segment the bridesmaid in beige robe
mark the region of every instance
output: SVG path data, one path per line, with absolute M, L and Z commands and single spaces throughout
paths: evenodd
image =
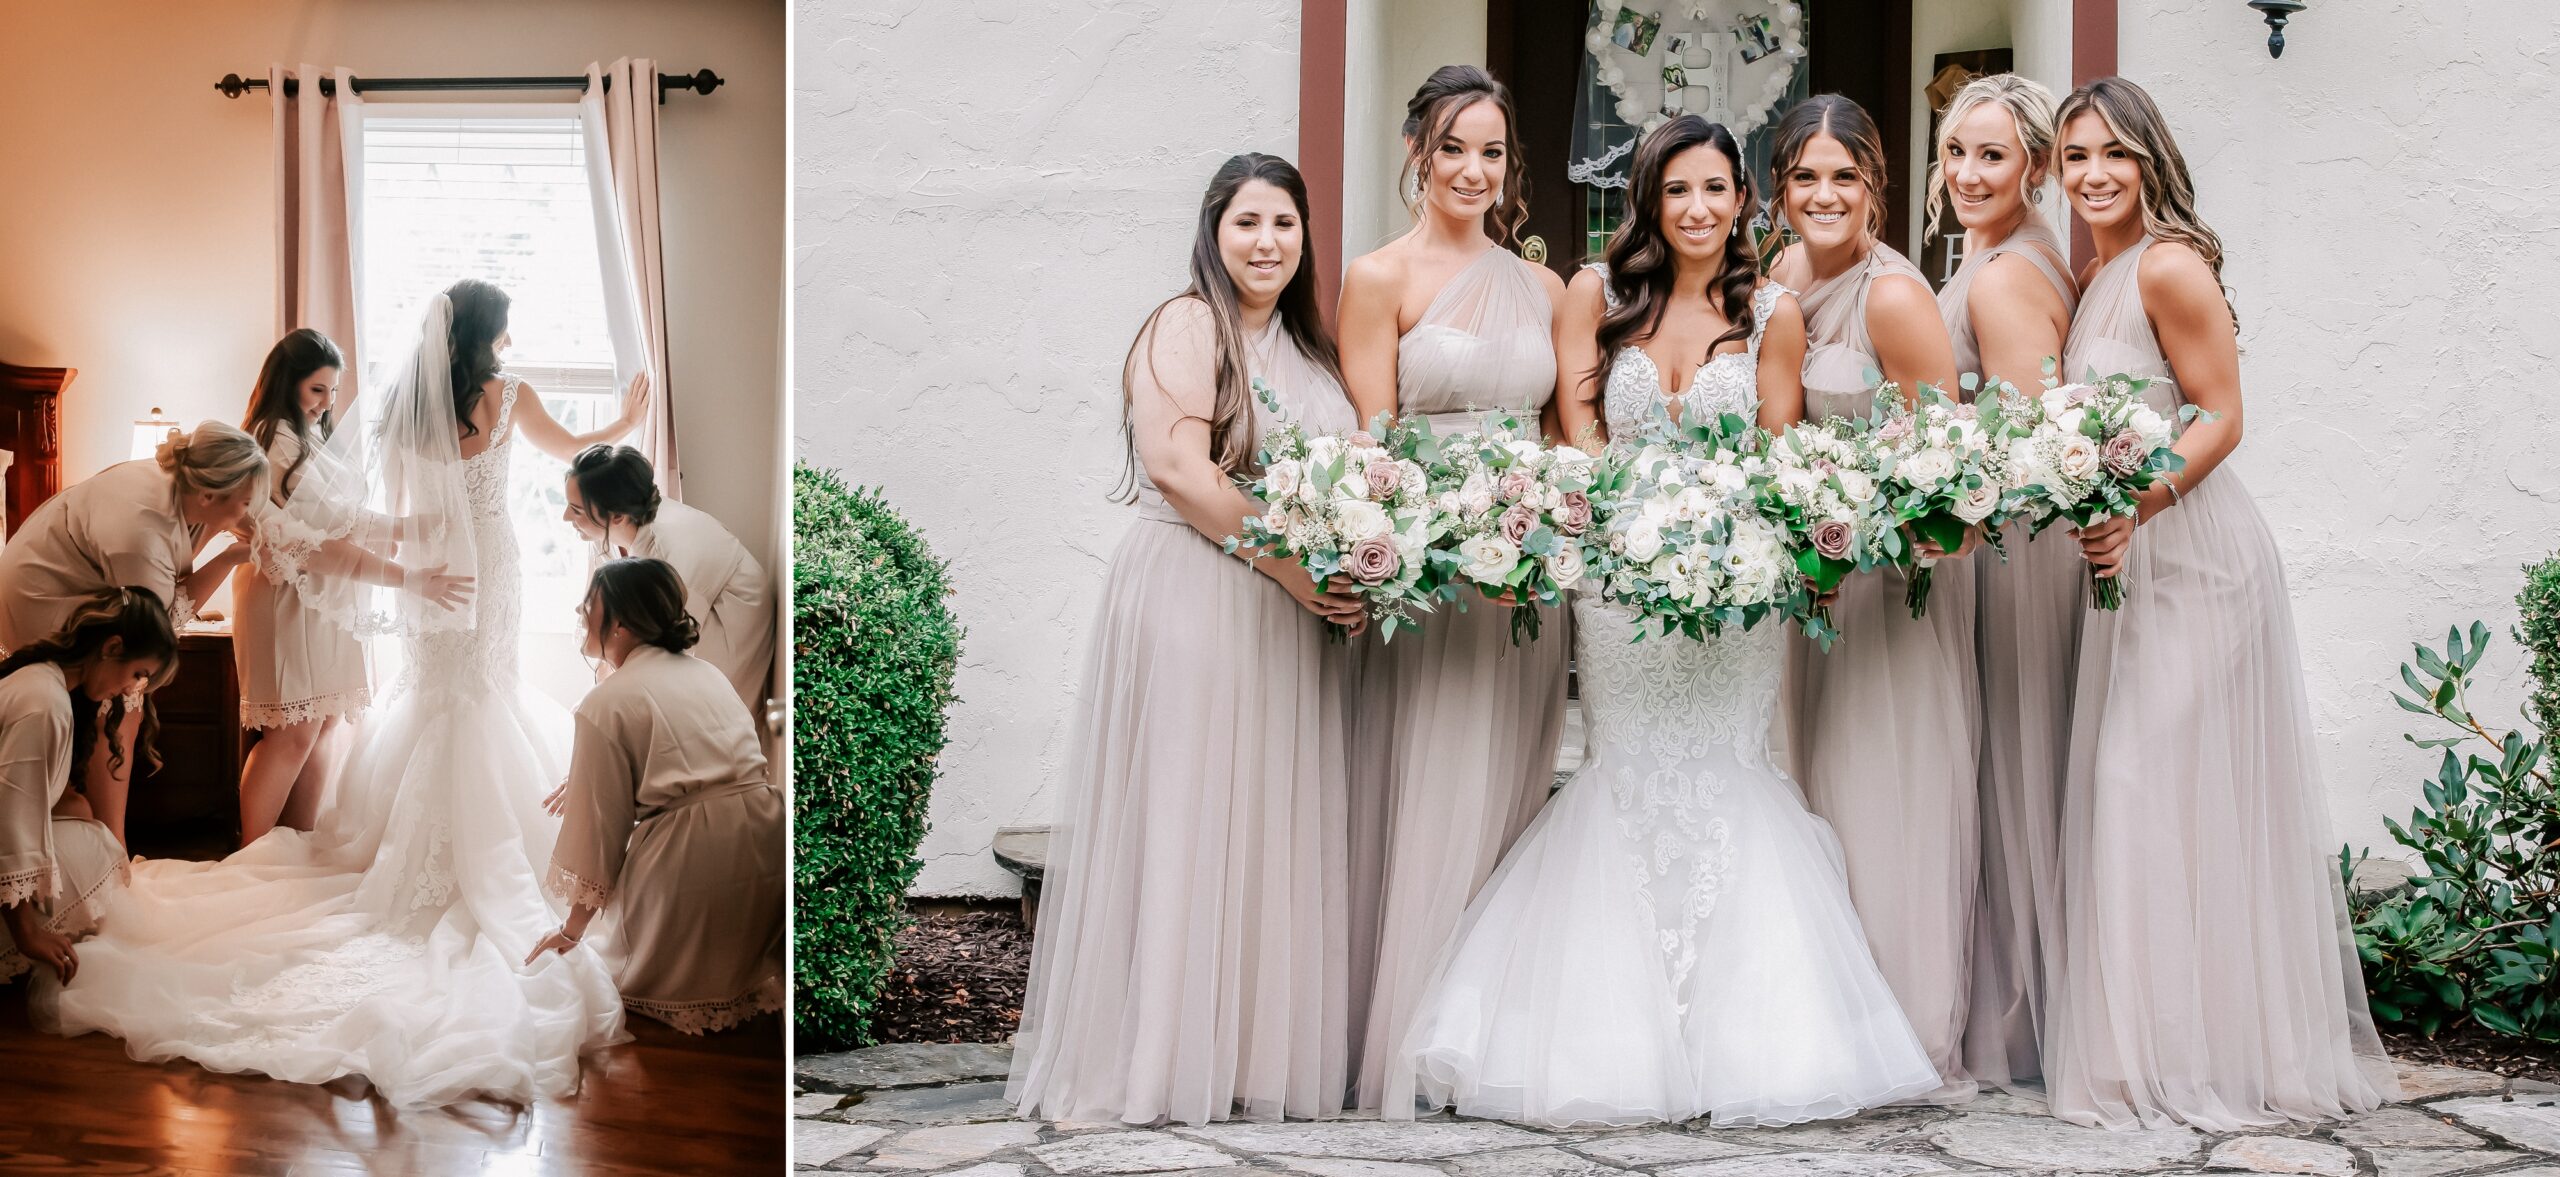
M 1941 1102 L 1968 1097 L 1974 1089 L 1960 1058 L 1968 998 L 1971 924 L 1979 871 L 1976 760 L 1980 711 L 1974 659 L 1974 586 L 1970 564 L 1951 556 L 1938 561 L 1925 617 L 1911 617 L 1902 575 L 1891 571 L 1849 577 L 1832 609 L 1843 634 L 1827 655 L 1799 635 L 1791 640 L 1787 692 L 1789 749 L 1811 808 L 1835 828 L 1847 863 L 1851 893 L 1878 963 L 1942 1079 Z M 1914 265 L 1875 236 L 1884 218 L 1884 155 L 1875 125 L 1855 102 L 1822 94 L 1792 107 L 1776 129 L 1773 169 L 1785 220 L 1804 239 L 1781 255 L 1772 277 L 1798 294 L 1807 325 L 1803 412 L 1810 419 L 1871 414 L 1873 370 L 1915 397 L 1919 384 L 1955 389 L 1954 355 L 1932 294 Z
M 0 945 L 0 982 L 39 965 L 41 983 L 68 983 L 78 970 L 77 942 L 94 930 L 113 890 L 124 881 L 126 856 L 120 840 L 92 816 L 83 796 L 70 790 L 71 769 L 94 737 L 99 707 L 108 709 L 107 726 L 114 729 L 128 698 L 164 683 L 176 667 L 177 643 L 165 604 L 144 590 L 119 588 L 79 604 L 58 634 L 29 643 L 0 662 L 0 919 L 4 917 L 9 939 Z M 126 745 L 102 750 L 117 759 L 149 753 Z
M 588 653 L 616 669 L 579 704 L 568 780 L 555 798 L 563 820 L 547 879 L 552 890 L 573 906 L 562 930 L 542 942 L 534 953 L 571 948 L 595 925 L 601 953 L 613 969 L 626 1008 L 695 1035 L 722 1030 L 782 1007 L 785 903 L 783 801 L 749 719 L 719 669 L 690 655 L 696 628 L 684 609 L 684 588 L 671 566 L 655 559 L 625 559 L 600 566 L 582 607 Z
M 700 629 L 701 641 L 693 654 L 721 670 L 760 724 L 772 672 L 776 624 L 772 582 L 763 566 L 717 518 L 682 502 L 661 497 L 648 459 L 632 446 L 589 447 L 574 458 L 564 486 L 567 508 L 564 517 L 586 538 L 605 545 L 618 556 L 661 558 L 674 566 L 687 588 L 686 608 Z
M 1553 791 L 1573 641 L 1568 610 L 1544 607 L 1540 637 L 1515 645 L 1509 606 L 1472 593 L 1423 617 L 1419 630 L 1366 650 L 1355 705 L 1352 1009 L 1358 1024 L 1356 1101 L 1375 1108 L 1433 969 L 1472 899 Z M 1383 413 L 1427 419 L 1436 434 L 1479 428 L 1487 410 L 1506 410 L 1526 424 L 1540 419 L 1556 391 L 1554 309 L 1565 293 L 1561 278 L 1505 249 L 1501 238 L 1517 234 L 1526 189 L 1507 90 L 1476 66 L 1448 66 L 1435 71 L 1407 105 L 1408 181 L 1417 193 L 1414 228 L 1348 267 L 1340 305 L 1345 383 L 1364 423 Z
M 2283 563 L 2268 523 L 2227 458 L 2242 441 L 2243 407 L 2235 320 L 2221 285 L 2222 243 L 2197 215 L 2190 173 L 2155 104 L 2132 82 L 2107 77 L 2075 91 L 2058 112 L 2061 186 L 2091 231 L 2096 253 L 2066 346 L 2067 371 L 2150 377 L 2143 398 L 2164 415 L 2191 404 L 2211 414 L 2185 425 L 2174 444 L 2186 465 L 2140 496 L 2139 511 L 2080 533 L 2089 566 L 2124 583 L 2122 609 L 2083 611 L 2060 844 L 2062 908 L 2047 1010 L 2045 1073 L 2053 1114 L 2073 1122 L 2121 1129 L 2184 1124 L 2210 1133 L 2345 1116 L 2397 1098 L 2397 1083 L 2371 1019 L 2334 853 L 2339 840 L 2326 807 Z
M 198 564 L 196 556 L 215 535 L 239 526 L 266 490 L 269 462 L 254 438 L 230 425 L 207 420 L 189 434 L 173 433 L 153 460 L 120 463 L 65 489 L 39 507 L 0 549 L 0 651 L 12 650 L 55 633 L 81 604 L 107 590 L 126 587 L 146 589 L 170 609 L 173 628 L 184 629 L 198 608 L 249 555 L 248 545 L 234 544 Z M 122 841 L 129 775 L 125 768 L 97 757 L 82 767 L 85 793 L 97 819 Z M 118 743 L 133 743 L 139 710 L 128 712 Z
M 2041 937 L 2057 920 L 2060 781 L 2068 744 L 2071 684 L 2086 575 L 2075 541 L 2060 532 L 2037 538 L 2016 527 L 2005 538 L 2005 553 L 1984 547 L 1971 558 L 1978 583 L 1977 644 L 1984 717 L 1979 776 L 1983 856 L 1964 1054 L 1976 1080 L 2003 1085 L 2039 1076 L 2044 980 Z M 2017 74 L 1977 78 L 1955 93 L 1944 114 L 1928 192 L 1932 223 L 1950 207 L 1966 233 L 1964 261 L 1937 295 L 1959 372 L 2036 391 L 2046 364 L 2058 364 L 2078 290 L 2068 275 L 2064 246 L 2045 215 L 2053 135 L 2053 98 L 2041 85 Z
M 1138 1124 L 1332 1116 L 1343 1106 L 1347 1054 L 1342 643 L 1327 639 L 1325 621 L 1359 621 L 1357 599 L 1322 592 L 1294 560 L 1237 558 L 1220 547 L 1259 506 L 1233 479 L 1250 472 L 1262 433 L 1291 418 L 1312 433 L 1347 433 L 1353 424 L 1314 297 L 1316 267 L 1303 180 L 1286 160 L 1250 153 L 1223 163 L 1202 200 L 1187 290 L 1160 305 L 1137 335 L 1122 373 L 1136 512 L 1110 558 L 1075 711 L 1075 741 L 1050 842 L 1050 863 L 1006 1095 L 1024 1117 Z M 1276 408 L 1249 392 L 1255 379 L 1270 388 Z

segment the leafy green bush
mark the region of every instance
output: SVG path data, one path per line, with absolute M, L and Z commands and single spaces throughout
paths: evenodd
M 802 465 L 794 469 L 795 771 L 796 1019 L 800 1049 L 827 1049 L 870 1042 L 868 1018 L 894 958 L 896 934 L 908 923 L 904 900 L 917 870 L 936 758 L 945 745 L 944 719 L 963 633 L 947 612 L 945 566 L 874 490 L 852 490 L 836 474 Z
M 2560 556 L 2528 569 L 2518 636 L 2531 652 L 2537 685 L 2529 721 L 2540 730 L 2493 733 L 2475 717 L 2466 691 L 2492 635 L 2484 624 L 2450 632 L 2441 651 L 2421 644 L 2400 675 L 2410 694 L 2393 696 L 2403 709 L 2450 724 L 2456 734 L 2410 742 L 2441 754 L 2436 776 L 2423 785 L 2424 802 L 2405 824 L 2386 821 L 2395 840 L 2421 855 L 2424 867 L 2404 893 L 2356 899 L 2353 924 L 2376 1019 L 2428 1035 L 2466 1019 L 2500 1033 L 2560 1042 L 2560 791 L 2555 791 L 2551 744 L 2560 697 Z M 2354 866 L 2342 851 L 2341 870 Z

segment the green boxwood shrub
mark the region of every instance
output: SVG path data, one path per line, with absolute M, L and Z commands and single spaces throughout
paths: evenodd
M 893 961 L 897 934 L 908 922 L 904 900 L 917 872 L 936 758 L 945 746 L 944 720 L 963 634 L 947 609 L 946 567 L 874 489 L 852 489 L 834 473 L 800 465 L 794 470 L 794 700 L 796 1025 L 800 1050 L 822 1050 L 870 1043 L 869 1016 Z
M 2492 633 L 2476 621 L 2467 634 L 2454 629 L 2440 649 L 2420 645 L 2400 673 L 2408 694 L 2394 697 L 2404 710 L 2439 720 L 2452 734 L 2409 742 L 2438 754 L 2437 769 L 2407 823 L 2386 821 L 2394 839 L 2423 860 L 2408 889 L 2386 895 L 2359 895 L 2353 901 L 2354 931 L 2376 1020 L 2429 1036 L 2465 1020 L 2502 1034 L 2560 1043 L 2560 790 L 2556 790 L 2552 742 L 2560 727 L 2560 556 L 2528 568 L 2517 639 L 2528 648 L 2535 685 L 2524 728 L 2496 733 L 2476 716 L 2467 691 Z M 2354 863 L 2342 850 L 2341 869 L 2352 873 Z

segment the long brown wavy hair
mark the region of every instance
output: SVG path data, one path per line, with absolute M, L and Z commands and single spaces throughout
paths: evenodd
M 1753 298 L 1758 276 L 1756 254 L 1749 240 L 1748 215 L 1754 204 L 1740 146 L 1727 127 L 1686 113 L 1660 125 L 1639 144 L 1631 164 L 1627 216 L 1609 240 L 1605 253 L 1614 305 L 1605 312 L 1596 334 L 1600 359 L 1589 380 L 1604 388 L 1620 348 L 1652 337 L 1671 296 L 1676 262 L 1674 253 L 1661 228 L 1663 175 L 1672 160 L 1693 148 L 1708 147 L 1722 154 L 1729 163 L 1738 200 L 1737 215 L 1725 242 L 1721 267 L 1709 290 L 1710 301 L 1730 320 L 1728 329 L 1708 346 L 1709 354 L 1728 341 L 1749 339 L 1754 328 Z
M 1341 373 L 1335 341 L 1324 321 L 1317 299 L 1318 244 L 1309 217 L 1310 200 L 1304 179 L 1288 160 L 1262 153 L 1245 153 L 1227 159 L 1213 176 L 1203 197 L 1188 263 L 1189 285 L 1150 313 L 1124 358 L 1122 384 L 1125 467 L 1113 501 L 1133 501 L 1139 472 L 1131 405 L 1140 355 L 1166 308 L 1187 297 L 1208 305 L 1215 327 L 1214 403 L 1210 421 L 1212 457 L 1221 470 L 1233 475 L 1249 467 L 1256 449 L 1250 368 L 1239 298 L 1219 245 L 1220 224 L 1239 190 L 1250 181 L 1260 180 L 1287 192 L 1297 211 L 1304 241 L 1298 269 L 1278 297 L 1276 309 L 1291 340 L 1304 356 L 1338 381 Z
M 282 496 L 291 496 L 295 473 L 334 430 L 334 407 L 324 411 L 316 427 L 305 420 L 300 403 L 300 385 L 323 367 L 345 369 L 342 351 L 320 331 L 305 327 L 290 332 L 275 344 L 265 358 L 241 428 L 255 438 L 262 450 L 271 449 L 279 431 L 289 432 L 299 444 L 299 452 L 291 466 L 274 474 L 276 487 Z
M 1519 123 L 1509 90 L 1482 68 L 1471 65 L 1448 65 L 1436 69 L 1409 100 L 1402 130 L 1408 149 L 1399 181 L 1409 212 L 1419 219 L 1422 201 L 1420 186 L 1429 173 L 1429 159 L 1449 133 L 1458 115 L 1479 101 L 1492 101 L 1503 116 L 1505 128 L 1504 173 L 1497 206 L 1485 217 L 1487 234 L 1505 247 L 1515 244 L 1528 220 L 1529 178 L 1517 138 Z
M 2224 256 L 2222 242 L 2198 214 L 2191 172 L 2159 108 L 2141 87 L 2123 77 L 2100 78 L 2071 92 L 2061 104 L 2054 120 L 2058 130 L 2084 112 L 2095 111 L 2118 141 L 2136 160 L 2141 178 L 2139 194 L 2146 233 L 2158 239 L 2185 243 L 2203 257 L 2219 283 Z M 2059 175 L 2060 165 L 2058 146 L 2053 170 Z
M 82 604 L 55 634 L 24 646 L 0 660 L 0 679 L 28 666 L 49 663 L 66 668 L 78 667 L 100 656 L 108 639 L 122 639 L 122 659 L 160 658 L 162 668 L 147 682 L 142 701 L 142 721 L 134 742 L 146 772 L 157 771 L 162 763 L 155 749 L 159 723 L 149 695 L 176 675 L 179 642 L 166 605 L 154 593 L 138 587 L 109 590 Z M 101 725 L 112 740 L 126 713 L 123 695 L 102 704 L 92 699 L 73 682 L 70 693 L 74 719 L 72 753 L 75 783 L 79 779 L 77 766 L 86 764 Z M 110 766 L 121 772 L 127 760 L 126 748 L 110 744 Z M 107 709 L 102 725 L 97 713 L 101 705 Z

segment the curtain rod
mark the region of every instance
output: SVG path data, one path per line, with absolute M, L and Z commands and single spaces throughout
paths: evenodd
M 585 75 L 565 76 L 365 78 L 350 77 L 351 86 L 357 93 L 376 92 L 585 90 Z M 670 88 L 708 95 L 725 81 L 707 67 L 692 74 L 671 74 L 662 72 L 657 75 L 658 103 L 663 104 Z M 234 100 L 251 90 L 265 90 L 270 86 L 267 78 L 246 78 L 233 72 L 214 84 L 215 90 Z M 322 94 L 334 96 L 336 88 L 332 77 L 319 78 Z M 298 93 L 297 79 L 285 79 L 286 96 Z M 609 89 L 612 78 L 604 78 Z

